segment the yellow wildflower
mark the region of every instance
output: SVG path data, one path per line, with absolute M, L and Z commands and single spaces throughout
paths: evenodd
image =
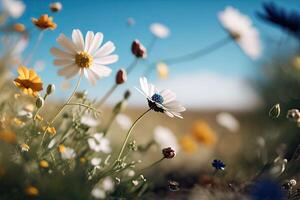
M 16 126 L 20 127 L 25 125 L 25 122 L 24 122 L 19 119 L 15 117 L 15 119 L 14 117 L 12 121 Z
M 45 126 L 42 128 L 44 132 L 47 128 L 47 133 L 48 131 L 51 135 L 55 135 L 56 134 L 56 130 L 55 127 L 51 127 Z
M 160 78 L 164 79 L 168 78 L 169 72 L 169 70 L 167 64 L 162 62 L 158 62 L 160 63 L 157 63 L 156 67 L 158 75 Z
M 198 146 L 194 140 L 192 140 L 194 139 L 188 136 L 183 136 L 183 137 L 179 139 L 180 147 L 181 145 L 182 150 L 188 153 L 193 153 L 197 151 L 198 147 Z
M 29 196 L 38 196 L 39 195 L 39 191 L 36 187 L 32 186 L 29 186 L 25 188 L 25 194 Z
M 192 129 L 192 134 L 194 138 L 197 141 L 204 144 L 208 146 L 211 146 L 215 144 L 217 139 L 217 137 L 215 133 L 209 125 L 204 120 L 200 120 L 196 122 L 195 122 Z
M 43 121 L 43 117 L 41 115 L 37 114 L 35 119 L 39 121 Z
M 50 29 L 53 30 L 58 26 L 53 22 L 53 18 L 48 16 L 47 14 L 43 14 L 45 15 L 41 15 L 39 19 L 33 18 L 32 19 L 32 23 L 36 26 L 42 30 Z
M 14 84 L 21 89 L 23 93 L 29 95 L 33 96 L 37 96 L 39 91 L 41 91 L 43 88 L 43 84 L 41 79 L 36 73 L 33 69 L 29 69 L 24 66 L 20 66 L 18 69 L 19 77 L 14 80 Z
M 13 27 L 14 31 L 19 32 L 24 32 L 26 29 L 25 25 L 21 23 L 17 23 L 13 25 Z
M 49 167 L 49 163 L 45 160 L 41 160 L 39 163 L 39 166 L 42 168 L 48 168 Z
M 65 151 L 65 146 L 62 144 L 58 146 L 58 150 L 61 154 L 62 153 Z

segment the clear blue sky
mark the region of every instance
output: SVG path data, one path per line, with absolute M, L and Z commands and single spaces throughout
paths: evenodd
M 149 31 L 149 25 L 154 22 L 160 22 L 168 26 L 171 31 L 171 37 L 157 42 L 149 59 L 156 60 L 160 58 L 183 54 L 205 46 L 219 39 L 226 37 L 226 33 L 219 24 L 217 17 L 217 13 L 221 11 L 228 5 L 233 6 L 251 17 L 259 31 L 263 41 L 270 37 L 275 39 L 280 36 L 280 32 L 275 28 L 262 22 L 255 16 L 255 12 L 262 9 L 261 5 L 263 1 L 255 0 L 146 0 L 62 0 L 63 7 L 63 11 L 54 15 L 54 21 L 58 24 L 58 28 L 54 31 L 47 31 L 43 40 L 34 58 L 46 61 L 46 70 L 40 73 L 46 83 L 58 83 L 62 82 L 63 78 L 56 76 L 57 68 L 52 65 L 53 56 L 49 53 L 50 46 L 58 46 L 55 40 L 61 31 L 70 37 L 73 28 L 78 28 L 85 32 L 89 30 L 103 32 L 105 41 L 110 40 L 114 42 L 117 48 L 116 52 L 120 57 L 119 62 L 111 66 L 114 72 L 120 67 L 125 67 L 132 61 L 133 57 L 130 52 L 130 45 L 133 39 L 137 38 L 145 44 L 149 43 L 152 37 Z M 234 43 L 233 43 L 212 54 L 194 61 L 173 66 L 171 70 L 171 78 L 183 73 L 200 73 L 203 71 L 210 71 L 230 77 L 255 77 L 256 73 L 254 63 L 248 59 Z M 24 0 L 27 6 L 26 13 L 18 20 L 25 24 L 33 32 L 30 48 L 37 37 L 38 32 L 33 26 L 30 21 L 30 17 L 37 17 L 44 13 L 49 13 L 48 6 L 52 1 L 46 0 Z M 113 81 L 114 75 L 102 81 L 99 81 L 96 87 L 89 86 L 86 81 L 81 88 L 87 88 L 91 91 L 101 94 L 109 88 Z M 296 0 L 278 0 L 277 3 L 288 8 L 292 7 L 300 10 L 300 2 Z M 137 85 L 137 77 L 142 71 L 143 65 L 140 65 L 136 71 L 131 75 L 129 85 Z M 137 24 L 131 28 L 126 25 L 126 21 L 128 17 L 133 17 Z

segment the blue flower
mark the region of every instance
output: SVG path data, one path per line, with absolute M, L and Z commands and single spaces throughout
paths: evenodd
M 290 10 L 288 11 L 272 2 L 268 2 L 263 4 L 264 12 L 258 12 L 257 15 L 264 20 L 268 22 L 276 25 L 292 33 L 296 36 L 300 38 L 300 12 L 295 10 Z
M 226 165 L 220 160 L 215 160 L 217 159 L 213 160 L 212 165 L 216 170 L 225 170 Z

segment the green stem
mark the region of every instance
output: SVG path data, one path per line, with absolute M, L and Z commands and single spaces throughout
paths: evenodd
M 81 103 L 71 102 L 65 105 L 67 106 L 72 105 L 70 106 L 75 105 L 81 106 L 92 110 L 95 112 L 100 113 L 98 114 L 102 113 L 95 108 L 88 105 Z
M 159 163 L 165 159 L 165 157 L 162 157 L 162 158 L 158 160 L 150 165 L 140 170 L 140 173 L 147 170 L 147 169 L 151 168 Z
M 130 136 L 131 132 L 137 123 L 151 110 L 151 108 L 149 109 L 143 113 L 140 117 L 137 118 L 128 131 L 126 137 L 124 141 L 121 149 L 117 158 L 117 161 L 120 160 L 120 159 L 122 155 L 128 140 Z
M 44 145 L 43 144 L 44 139 L 47 132 L 47 129 L 52 125 L 63 110 L 70 102 L 77 90 L 80 84 L 82 78 L 82 74 L 81 74 L 73 91 L 69 98 L 67 99 L 66 103 L 62 105 L 62 106 L 52 119 L 46 128 L 43 134 L 43 136 L 40 146 Z

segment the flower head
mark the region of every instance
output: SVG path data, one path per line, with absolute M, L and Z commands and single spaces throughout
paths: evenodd
M 116 84 L 122 84 L 126 82 L 127 80 L 127 73 L 125 69 L 122 69 L 118 70 L 118 71 L 116 75 Z
M 226 112 L 223 112 L 219 113 L 216 117 L 216 119 L 217 123 L 230 131 L 234 133 L 238 131 L 240 127 L 239 121 L 231 114 Z
M 182 118 L 181 113 L 182 112 L 186 110 L 179 102 L 174 99 L 176 99 L 176 95 L 171 91 L 167 89 L 159 91 L 153 84 L 148 83 L 146 78 L 141 76 L 140 81 L 141 90 L 137 89 L 139 91 L 147 98 L 149 107 L 153 110 L 157 112 L 161 112 L 166 114 L 170 117 L 174 117 Z
M 50 29 L 52 30 L 56 29 L 57 25 L 53 22 L 53 18 L 48 16 L 47 14 L 43 14 L 45 15 L 41 15 L 39 19 L 33 18 L 32 19 L 32 23 L 37 27 L 42 30 Z
M 131 47 L 132 54 L 136 56 L 136 58 L 146 58 L 147 56 L 147 49 L 142 45 L 144 44 L 141 44 L 139 40 L 134 40 Z
M 62 159 L 73 159 L 76 155 L 76 153 L 74 149 L 68 147 L 64 147 L 64 149 L 60 152 L 62 157 Z
M 100 121 L 91 115 L 91 114 L 86 113 L 81 117 L 81 121 L 80 122 L 85 125 L 89 127 L 95 127 L 99 125 Z
M 53 2 L 55 3 L 51 3 L 50 6 L 50 10 L 53 12 L 58 12 L 62 10 L 62 4 L 59 2 Z
M 25 25 L 21 23 L 18 23 L 14 24 L 12 28 L 13 28 L 14 31 L 19 32 L 20 32 L 20 33 L 25 31 L 26 29 Z
M 217 139 L 216 133 L 213 130 L 209 125 L 209 124 L 202 120 L 199 120 L 193 124 L 192 131 L 192 136 L 193 136 L 195 140 L 208 146 L 212 146 L 216 143 Z
M 154 130 L 154 140 L 160 147 L 161 148 L 172 147 L 177 153 L 179 150 L 179 145 L 177 139 L 177 138 L 171 130 L 165 127 L 159 126 L 157 126 Z
M 165 25 L 158 23 L 154 23 L 150 25 L 150 30 L 154 36 L 158 37 L 156 38 L 162 38 L 160 39 L 167 38 L 170 34 L 170 30 Z
M 30 149 L 29 145 L 25 144 L 27 143 L 22 143 L 20 146 L 22 152 L 28 152 Z
M 5 12 L 10 16 L 14 18 L 18 18 L 22 15 L 25 10 L 25 5 L 22 1 L 18 0 L 2 0 L 2 5 Z
M 232 7 L 227 7 L 225 10 L 219 13 L 219 19 L 222 25 L 229 33 L 242 49 L 249 57 L 253 59 L 257 59 L 260 56 L 261 52 L 261 46 L 259 38 L 259 34 L 256 29 L 252 26 L 252 22 L 250 18 L 247 16 L 241 13 L 236 9 Z
M 110 153 L 111 151 L 110 143 L 108 139 L 103 137 L 103 134 L 99 133 L 95 133 L 92 137 L 88 139 L 88 144 L 90 148 L 96 152 Z
M 170 159 L 174 158 L 176 154 L 174 149 L 173 149 L 170 147 L 166 148 L 165 147 L 162 151 L 162 153 L 164 157 L 165 158 Z
M 214 161 L 213 159 L 212 166 L 217 170 L 225 170 L 226 165 L 220 160 L 215 159 Z
M 25 188 L 25 194 L 32 197 L 35 197 L 39 195 L 39 190 L 34 186 L 29 186 Z
M 187 153 L 195 153 L 197 151 L 198 147 L 197 143 L 195 141 L 192 137 L 188 136 L 184 136 L 180 138 L 179 142 L 182 150 L 186 152 Z
M 257 13 L 259 17 L 267 22 L 271 23 L 280 27 L 294 34 L 299 37 L 300 35 L 300 12 L 295 10 L 292 10 L 288 11 L 281 7 L 280 7 L 273 2 L 264 2 L 263 5 L 264 10 L 263 12 L 259 12 Z
M 28 95 L 37 96 L 39 91 L 43 90 L 43 84 L 41 79 L 36 73 L 33 69 L 29 69 L 24 66 L 21 66 L 18 68 L 18 72 L 19 76 L 14 80 L 14 84 L 21 89 L 23 93 Z
M 118 114 L 116 118 L 116 121 L 123 130 L 127 130 L 131 127 L 132 123 L 132 121 L 127 115 L 123 114 Z
M 158 62 L 160 63 L 157 63 L 156 67 L 158 76 L 163 79 L 166 79 L 167 78 L 169 74 L 169 70 L 167 64 L 163 62 Z
M 106 42 L 102 47 L 100 47 L 102 43 L 103 39 L 103 34 L 99 32 L 95 34 L 91 31 L 88 31 L 84 40 L 82 33 L 79 29 L 75 29 L 72 33 L 72 41 L 67 38 L 63 33 L 57 38 L 57 42 L 63 47 L 63 50 L 56 48 L 51 48 L 51 53 L 58 58 L 54 60 L 54 65 L 61 67 L 63 68 L 58 71 L 58 74 L 67 78 L 70 78 L 78 74 L 83 74 L 88 79 L 91 84 L 96 84 L 96 80 L 105 77 L 109 76 L 111 73 L 111 69 L 104 65 L 112 64 L 118 60 L 118 55 L 110 55 L 115 49 L 114 44 L 110 41 Z

